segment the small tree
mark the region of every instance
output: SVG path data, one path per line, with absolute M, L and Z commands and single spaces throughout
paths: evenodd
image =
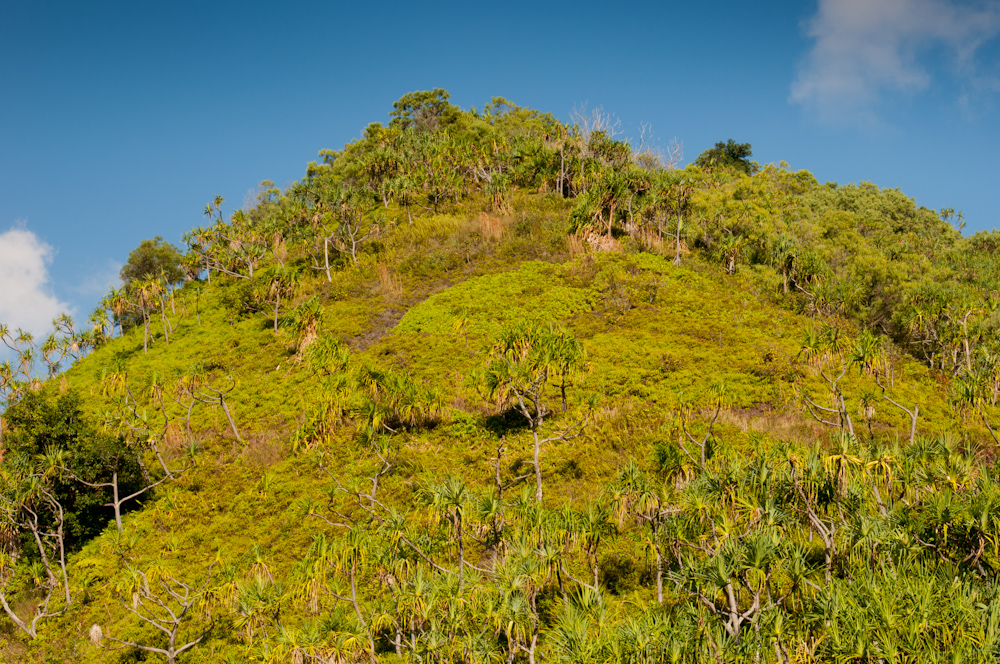
M 153 279 L 134 280 L 122 289 L 121 297 L 123 301 L 119 303 L 123 311 L 127 313 L 138 313 L 142 320 L 144 337 L 144 354 L 148 353 L 150 330 L 150 317 L 160 303 L 160 299 L 164 286 L 158 279 Z
M 631 459 L 624 468 L 620 469 L 616 481 L 609 487 L 620 526 L 626 515 L 633 516 L 638 524 L 646 526 L 648 530 L 647 541 L 656 558 L 656 590 L 658 603 L 663 604 L 664 549 L 661 539 L 668 518 L 679 511 L 677 507 L 668 504 L 664 486 L 658 484 Z
M 298 288 L 301 275 L 297 268 L 269 267 L 263 273 L 265 291 L 263 295 L 265 300 L 274 302 L 273 323 L 274 332 L 278 333 L 280 305 L 283 299 L 287 300 L 294 296 Z
M 550 326 L 534 324 L 507 327 L 492 347 L 486 372 L 485 379 L 489 394 L 501 403 L 514 401 L 516 409 L 528 420 L 533 440 L 533 464 L 536 480 L 536 500 L 540 502 L 543 498 L 540 452 L 542 444 L 569 439 L 580 435 L 585 419 L 581 419 L 554 435 L 542 438 L 542 433 L 545 417 L 552 412 L 546 403 L 545 391 L 550 375 L 556 371 L 561 377 L 582 364 L 584 356 L 580 343 L 563 332 L 557 332 Z M 561 385 L 564 392 L 566 385 L 564 380 Z
M 703 436 L 697 437 L 693 436 L 688 427 L 688 421 L 690 417 L 690 408 L 682 408 L 679 418 L 683 435 L 699 450 L 697 459 L 690 453 L 684 443 L 680 443 L 681 449 L 692 462 L 697 462 L 701 471 L 704 472 L 706 466 L 708 446 L 712 436 L 714 426 L 718 419 L 725 397 L 725 385 L 720 383 L 713 386 L 713 403 L 715 409 Z
M 66 566 L 65 511 L 47 485 L 45 474 L 34 471 L 22 457 L 15 465 L 5 459 L 5 469 L 0 478 L 0 531 L 27 534 L 27 548 L 37 555 L 42 570 L 40 574 L 23 564 L 17 565 L 18 552 L 0 548 L 0 605 L 14 624 L 30 638 L 36 638 L 38 623 L 44 619 L 61 615 L 72 602 Z M 33 614 L 30 619 L 19 616 L 12 606 L 14 590 L 25 575 L 30 576 L 34 587 L 40 592 L 39 602 L 33 604 Z M 52 608 L 54 595 L 61 590 L 64 598 L 60 609 Z
M 103 476 L 104 481 L 84 479 L 64 465 L 67 457 L 62 451 L 46 456 L 50 466 L 55 467 L 63 474 L 85 486 L 96 490 L 111 489 L 111 500 L 101 506 L 113 508 L 114 512 L 116 528 L 119 533 L 123 532 L 122 514 L 124 505 L 129 501 L 139 497 L 170 479 L 172 475 L 165 475 L 158 480 L 142 482 L 137 489 L 136 486 L 141 467 L 141 463 L 137 456 L 142 454 L 142 448 L 129 450 L 120 440 L 105 446 L 104 454 L 94 460 L 98 462 L 93 472 Z
M 378 236 L 380 228 L 373 214 L 373 210 L 368 195 L 363 191 L 345 186 L 336 186 L 321 195 L 313 221 L 315 226 L 316 252 L 322 251 L 322 265 L 317 257 L 313 255 L 314 269 L 324 270 L 328 281 L 332 281 L 331 268 L 331 250 L 350 256 L 353 264 L 358 262 L 357 253 L 363 243 Z
M 673 265 L 681 265 L 681 252 L 682 234 L 684 227 L 684 216 L 690 212 L 690 201 L 694 188 L 694 179 L 688 168 L 684 170 L 664 170 L 657 173 L 653 180 L 652 193 L 657 202 L 657 224 L 660 235 L 673 236 L 675 251 Z
M 101 393 L 112 407 L 104 412 L 104 427 L 125 438 L 136 451 L 135 458 L 141 468 L 146 484 L 151 484 L 149 473 L 143 461 L 143 455 L 147 450 L 153 452 L 164 474 L 173 480 L 175 474 L 183 471 L 171 470 L 168 466 L 159 447 L 168 430 L 170 418 L 163 400 L 163 385 L 159 376 L 154 373 L 146 391 L 153 408 L 152 413 L 136 399 L 126 373 L 106 372 L 102 378 L 100 385 Z M 162 426 L 158 423 L 162 418 Z
M 798 357 L 803 358 L 813 366 L 830 388 L 832 408 L 827 408 L 816 403 L 802 391 L 803 401 L 813 418 L 820 423 L 838 428 L 855 438 L 855 430 L 847 408 L 845 398 L 840 384 L 847 372 L 849 365 L 844 356 L 847 350 L 846 339 L 839 328 L 830 326 L 822 331 L 812 329 L 808 330 L 803 340 Z M 836 418 L 832 420 L 823 419 L 831 416 Z
M 227 395 L 235 389 L 236 385 L 235 379 L 229 374 L 226 378 L 228 385 L 227 387 L 216 388 L 211 386 L 208 381 L 203 382 L 196 387 L 191 393 L 194 399 L 200 402 L 210 404 L 217 404 L 221 407 L 226 417 L 234 436 L 238 442 L 243 442 L 238 431 L 233 417 L 226 400 Z
M 166 645 L 153 645 L 107 635 L 107 639 L 121 645 L 105 648 L 111 651 L 129 647 L 166 656 L 168 664 L 176 664 L 178 655 L 200 643 L 212 628 L 212 622 L 196 631 L 197 637 L 190 635 L 180 639 L 181 627 L 194 621 L 193 609 L 202 600 L 212 575 L 213 564 L 209 566 L 207 576 L 200 586 L 195 587 L 160 570 L 149 573 L 134 569 L 130 571 L 134 581 L 128 597 L 122 599 L 122 605 L 130 612 L 165 635 Z

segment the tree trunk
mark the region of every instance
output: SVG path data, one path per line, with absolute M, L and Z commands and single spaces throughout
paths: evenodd
M 234 434 L 238 442 L 242 442 L 242 439 L 241 439 L 232 416 L 224 398 L 220 396 L 220 403 L 227 418 Z
M 656 530 L 653 531 L 654 543 L 654 549 L 656 557 L 656 580 L 657 602 L 662 605 L 663 603 L 663 564 L 662 553 L 658 539 L 658 534 Z
M 328 282 L 332 282 L 332 279 L 330 271 L 329 256 L 329 237 L 324 237 L 324 259 L 325 269 L 326 275 Z
M 144 355 L 148 353 L 148 326 L 149 328 L 148 318 L 144 307 L 142 307 L 142 312 L 144 327 Z
M 274 331 L 276 335 L 278 331 L 278 318 L 280 298 L 280 288 L 276 293 L 276 299 L 274 313 Z
M 543 498 L 542 477 L 540 467 L 540 442 L 537 428 L 533 428 L 533 437 L 534 441 L 533 452 L 533 461 L 536 483 L 536 502 L 541 503 Z
M 566 414 L 567 410 L 566 378 L 565 371 L 563 371 L 561 379 L 560 389 L 561 393 L 561 412 Z
M 122 533 L 123 529 L 121 514 L 121 504 L 119 500 L 119 492 L 117 471 L 114 471 L 112 481 L 113 496 L 116 526 L 119 534 Z
M 161 301 L 161 323 L 164 331 L 165 343 L 169 346 L 169 321 L 166 316 L 165 311 L 165 302 Z
M 374 638 L 364 618 L 357 600 L 356 583 L 356 553 L 352 558 L 350 578 L 351 588 L 351 600 L 357 616 L 362 627 L 366 632 L 368 636 L 371 662 L 374 664 L 377 660 L 375 650 Z
M 680 250 L 680 235 L 682 228 L 682 217 L 678 211 L 675 241 L 675 256 L 673 264 L 677 266 L 681 265 Z
M 559 190 L 561 198 L 565 198 L 565 186 L 564 182 L 565 164 L 564 145 L 560 145 L 560 164 L 559 185 Z

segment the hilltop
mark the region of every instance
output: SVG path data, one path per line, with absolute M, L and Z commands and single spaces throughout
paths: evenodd
M 304 179 L 282 190 L 265 181 L 253 202 L 227 217 L 216 198 L 180 252 L 157 237 L 130 255 L 123 280 L 82 328 L 65 317 L 46 341 L 0 327 L 0 337 L 20 358 L 2 367 L 3 426 L 0 655 L 7 661 L 345 662 L 350 661 L 524 662 L 755 661 L 994 661 L 1000 653 L 995 578 L 1000 561 L 995 427 L 1000 381 L 998 236 L 992 232 L 963 237 L 960 214 L 921 208 L 901 192 L 868 184 L 819 183 L 809 172 L 753 162 L 750 145 L 722 141 L 683 169 L 662 154 L 623 142 L 599 113 L 570 124 L 495 97 L 482 111 L 458 109 L 436 90 L 407 94 L 360 139 L 308 165 Z

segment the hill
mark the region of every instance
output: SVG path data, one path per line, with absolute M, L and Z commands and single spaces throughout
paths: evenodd
M 380 662 L 995 661 L 999 651 L 995 574 L 1000 562 L 996 444 L 998 375 L 996 234 L 961 235 L 956 214 L 919 208 L 901 192 L 868 185 L 819 184 L 808 172 L 753 163 L 749 145 L 721 142 L 683 169 L 617 138 L 599 114 L 571 126 L 496 98 L 481 111 L 458 109 L 436 90 L 406 95 L 357 141 L 308 165 L 304 179 L 283 190 L 264 182 L 255 201 L 225 218 L 219 198 L 205 208 L 210 225 L 190 231 L 183 255 L 157 238 L 131 255 L 122 289 L 111 292 L 83 330 L 65 318 L 45 341 L 0 327 L 0 336 L 19 356 L 0 371 L 3 415 L 0 654 L 5 661 Z

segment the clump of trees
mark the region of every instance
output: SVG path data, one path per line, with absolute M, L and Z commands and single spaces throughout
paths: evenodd
M 399 458 L 379 456 L 368 482 L 352 487 L 333 473 L 332 498 L 309 503 L 308 511 L 328 526 L 303 556 L 299 580 L 315 611 L 344 602 L 339 630 L 306 643 L 309 627 L 285 631 L 277 657 L 338 654 L 362 659 L 393 651 L 409 659 L 466 657 L 467 661 L 629 661 L 634 660 L 791 662 L 802 651 L 817 659 L 926 658 L 942 651 L 997 654 L 1000 644 L 993 628 L 995 546 L 1000 522 L 986 512 L 1000 494 L 991 474 L 981 475 L 973 457 L 944 440 L 920 437 L 908 448 L 893 447 L 880 438 L 842 435 L 834 447 L 810 449 L 757 437 L 749 450 L 714 432 L 712 452 L 702 464 L 650 468 L 633 460 L 624 463 L 600 493 L 568 506 L 538 500 L 531 485 L 510 491 L 531 474 L 507 477 L 500 446 L 493 479 L 476 482 L 467 471 L 430 479 L 420 488 L 421 504 L 396 504 L 378 487 L 393 473 Z M 631 550 L 632 581 L 623 581 L 612 551 Z M 922 597 L 920 630 L 913 631 L 914 598 Z M 353 634 L 349 647 L 337 634 Z M 383 590 L 362 594 L 365 585 Z
M 110 506 L 119 522 L 123 509 L 121 496 L 134 497 L 147 485 L 135 452 L 119 438 L 102 432 L 82 415 L 80 397 L 74 390 L 55 396 L 48 390 L 29 390 L 7 405 L 4 415 L 4 457 L 0 472 L 0 528 L 8 535 L 0 545 L 0 604 L 17 627 L 31 638 L 37 637 L 39 621 L 62 614 L 74 601 L 67 570 L 67 556 L 103 530 L 111 518 Z M 23 599 L 40 593 L 41 597 L 31 616 L 18 615 L 13 607 L 23 605 Z M 113 477 L 113 483 L 103 483 Z

